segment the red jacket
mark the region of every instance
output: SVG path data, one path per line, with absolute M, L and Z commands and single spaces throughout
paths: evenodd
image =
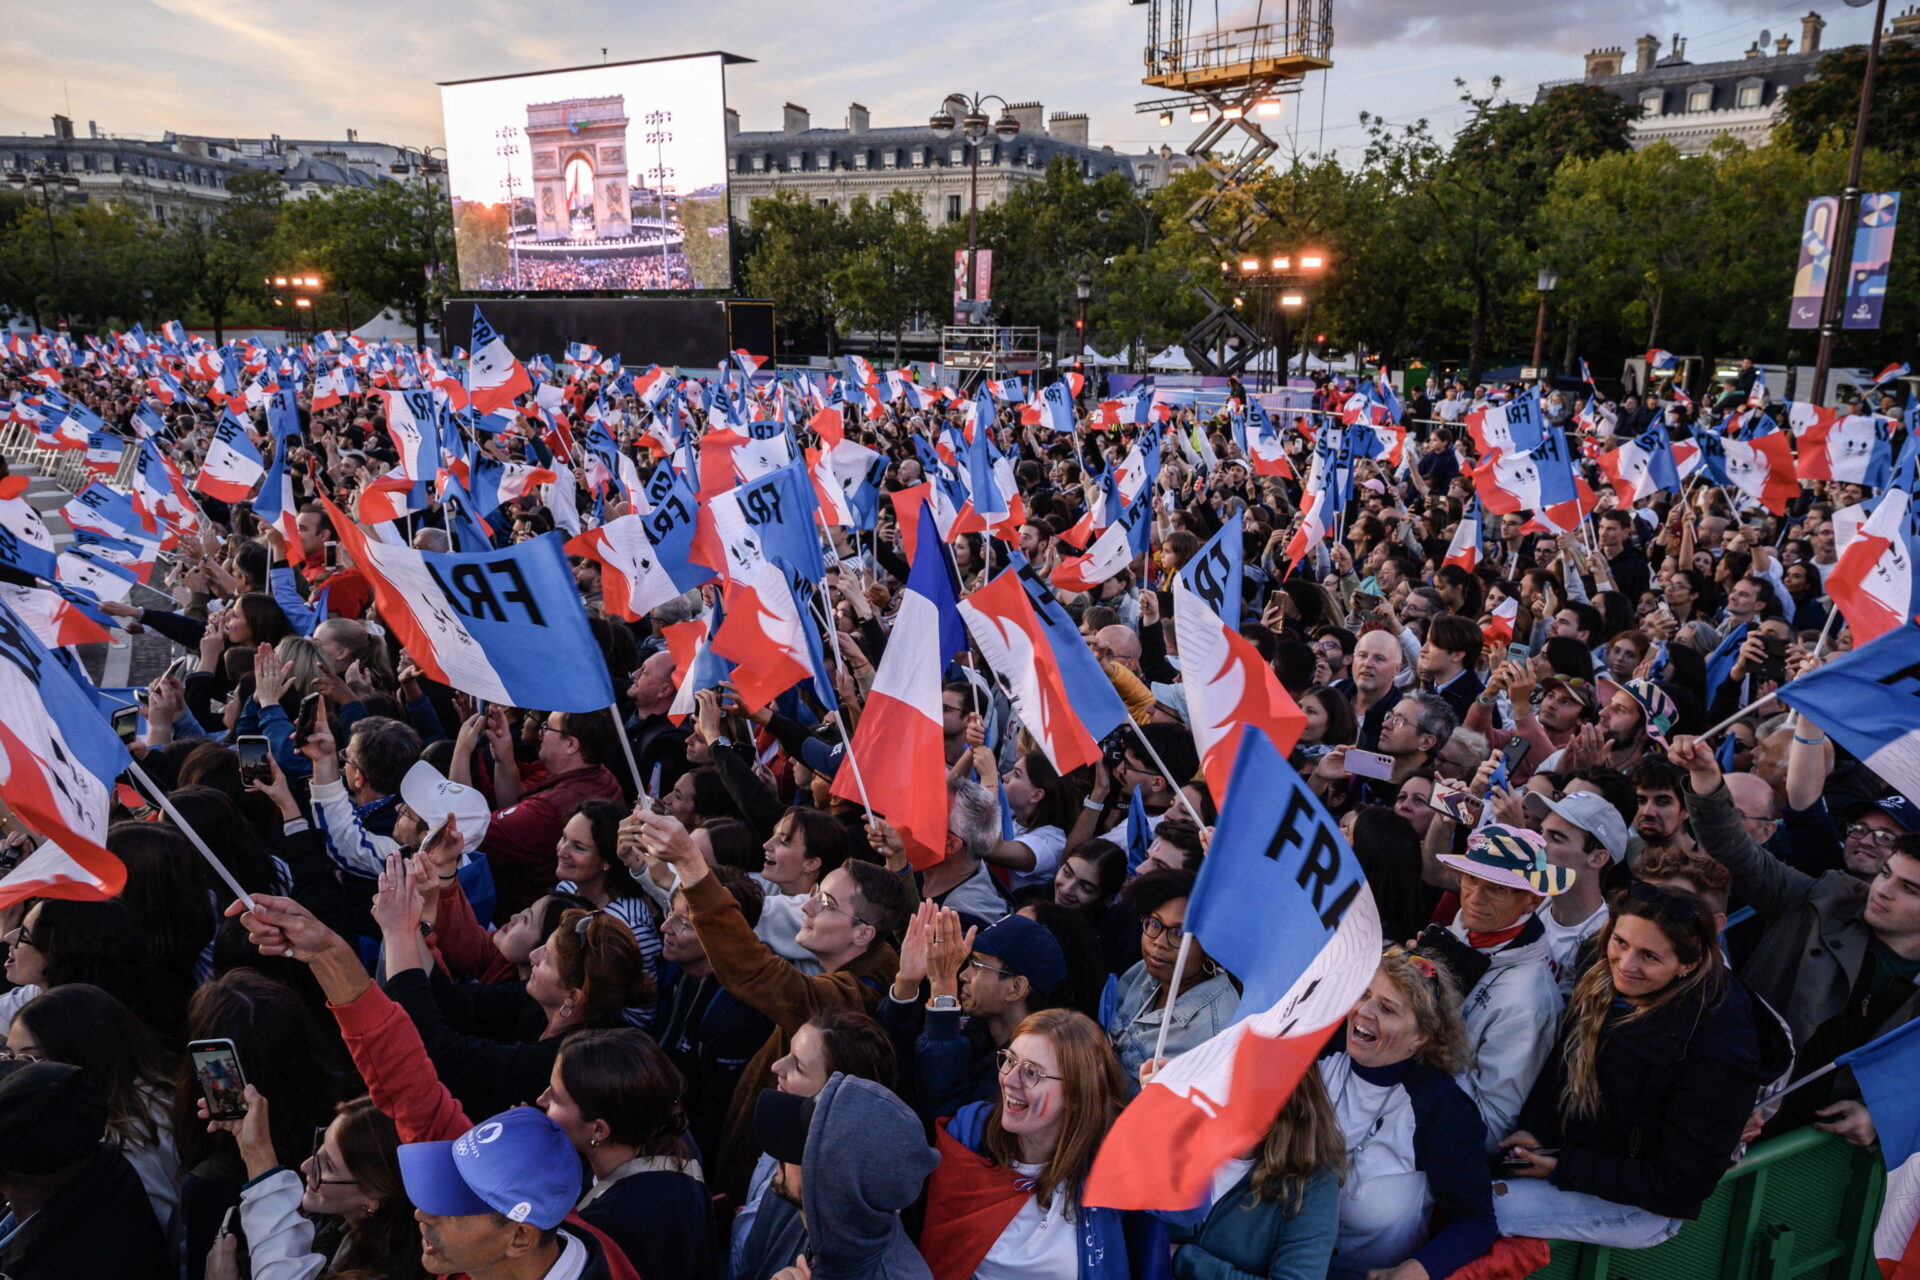
M 623 793 L 615 776 L 605 766 L 595 765 L 552 776 L 530 786 L 515 803 L 495 811 L 480 849 L 489 857 L 497 892 L 496 919 L 506 919 L 551 890 L 556 882 L 556 847 L 567 818 L 578 804 L 589 799 L 623 800 Z
M 407 1013 L 374 984 L 367 991 L 347 1005 L 330 1005 L 355 1066 L 366 1083 L 374 1104 L 394 1122 L 402 1143 L 452 1141 L 474 1126 L 438 1078 L 417 1031 Z M 642 1280 L 619 1246 L 572 1211 L 565 1221 L 576 1233 L 594 1238 L 602 1251 L 611 1280 Z

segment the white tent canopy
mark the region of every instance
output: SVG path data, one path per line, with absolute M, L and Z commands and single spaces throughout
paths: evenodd
M 1179 345 L 1174 345 L 1154 356 L 1148 361 L 1150 369 L 1170 371 L 1191 371 L 1192 366 L 1183 349 Z

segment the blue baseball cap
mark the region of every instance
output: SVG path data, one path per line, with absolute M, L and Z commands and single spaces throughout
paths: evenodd
M 1067 974 L 1064 952 L 1052 932 L 1034 920 L 1018 915 L 1009 915 L 979 934 L 974 943 L 974 951 L 1004 962 L 1015 975 L 1026 977 L 1032 990 L 1037 993 L 1049 992 L 1065 981 Z
M 545 1113 L 529 1105 L 510 1109 L 476 1125 L 456 1140 L 405 1144 L 397 1148 L 404 1187 L 415 1208 L 436 1216 L 456 1217 L 495 1213 L 548 1230 L 558 1227 L 574 1207 L 582 1188 L 581 1160 L 567 1137 Z

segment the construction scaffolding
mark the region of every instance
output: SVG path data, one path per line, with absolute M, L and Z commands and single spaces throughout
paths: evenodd
M 1185 211 L 1188 224 L 1208 239 L 1222 261 L 1238 260 L 1269 213 L 1257 200 L 1248 200 L 1231 227 L 1216 228 L 1209 219 L 1227 195 L 1249 184 L 1278 148 L 1259 121 L 1280 116 L 1283 96 L 1299 93 L 1307 73 L 1331 68 L 1332 0 L 1261 0 L 1256 24 L 1194 33 L 1187 29 L 1190 0 L 1147 0 L 1149 23 L 1143 83 L 1180 95 L 1138 104 L 1137 111 L 1159 113 L 1164 123 L 1179 111 L 1206 125 L 1185 150 L 1212 179 L 1212 186 Z M 1215 376 L 1241 373 L 1268 349 L 1265 339 L 1235 316 L 1230 300 L 1224 302 L 1197 279 L 1191 285 L 1208 306 L 1208 314 L 1185 335 L 1183 347 L 1196 372 Z

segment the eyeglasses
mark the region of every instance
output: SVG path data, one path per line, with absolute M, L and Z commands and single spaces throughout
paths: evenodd
M 539 728 L 541 734 L 551 733 L 566 734 L 566 730 L 560 727 L 554 726 L 543 722 Z
M 985 962 L 978 954 L 968 957 L 967 966 L 976 969 L 1006 977 L 1020 976 L 1011 971 Z
M 1677 892 L 1640 881 L 1635 881 L 1630 884 L 1629 893 L 1635 900 L 1660 907 L 1660 915 L 1671 921 L 1682 923 L 1696 919 L 1699 914 L 1697 906 Z
M 1170 942 L 1178 944 L 1185 938 L 1184 926 L 1179 924 L 1169 925 L 1157 917 L 1149 915 L 1141 919 L 1141 928 L 1144 936 L 1150 939 L 1159 939 L 1164 935 Z
M 1381 723 L 1382 728 L 1391 728 L 1396 726 L 1413 727 L 1413 722 L 1397 711 L 1389 711 L 1382 716 Z
M 873 926 L 853 912 L 841 906 L 828 894 L 822 889 L 817 888 L 808 898 L 818 911 L 833 912 L 843 915 L 857 924 Z
M 9 947 L 18 945 L 39 946 L 25 925 L 21 925 L 5 934 L 0 940 L 5 942 Z
M 355 1185 L 355 1180 L 350 1178 L 329 1178 L 324 1176 L 326 1160 L 323 1149 L 327 1126 L 317 1126 L 314 1131 L 312 1154 L 303 1171 L 304 1181 L 308 1189 L 317 1192 L 321 1187 L 329 1185 Z
M 597 910 L 589 913 L 577 919 L 572 927 L 574 934 L 584 945 L 587 939 L 589 926 L 594 917 L 598 914 Z
M 1020 1084 L 1029 1089 L 1038 1087 L 1045 1080 L 1064 1080 L 1062 1076 L 1044 1074 L 1037 1064 L 1017 1058 L 1011 1049 L 1003 1049 L 996 1052 L 997 1072 L 1003 1078 L 1010 1074 L 1016 1074 Z
M 1862 823 L 1855 822 L 1847 825 L 1845 832 L 1847 840 L 1858 839 L 1868 841 L 1882 848 L 1891 849 L 1898 843 L 1901 833 L 1880 828 L 1870 827 Z
M 35 1063 L 42 1062 L 47 1060 L 39 1050 L 12 1050 L 0 1044 L 0 1060 L 7 1060 L 25 1063 Z
M 662 932 L 672 931 L 681 932 L 693 929 L 691 920 L 687 915 L 679 913 L 673 913 L 666 916 L 661 925 Z
M 1771 832 L 1779 826 L 1782 820 L 1777 817 L 1753 815 L 1742 813 L 1741 816 L 1744 821 L 1755 825 Z

